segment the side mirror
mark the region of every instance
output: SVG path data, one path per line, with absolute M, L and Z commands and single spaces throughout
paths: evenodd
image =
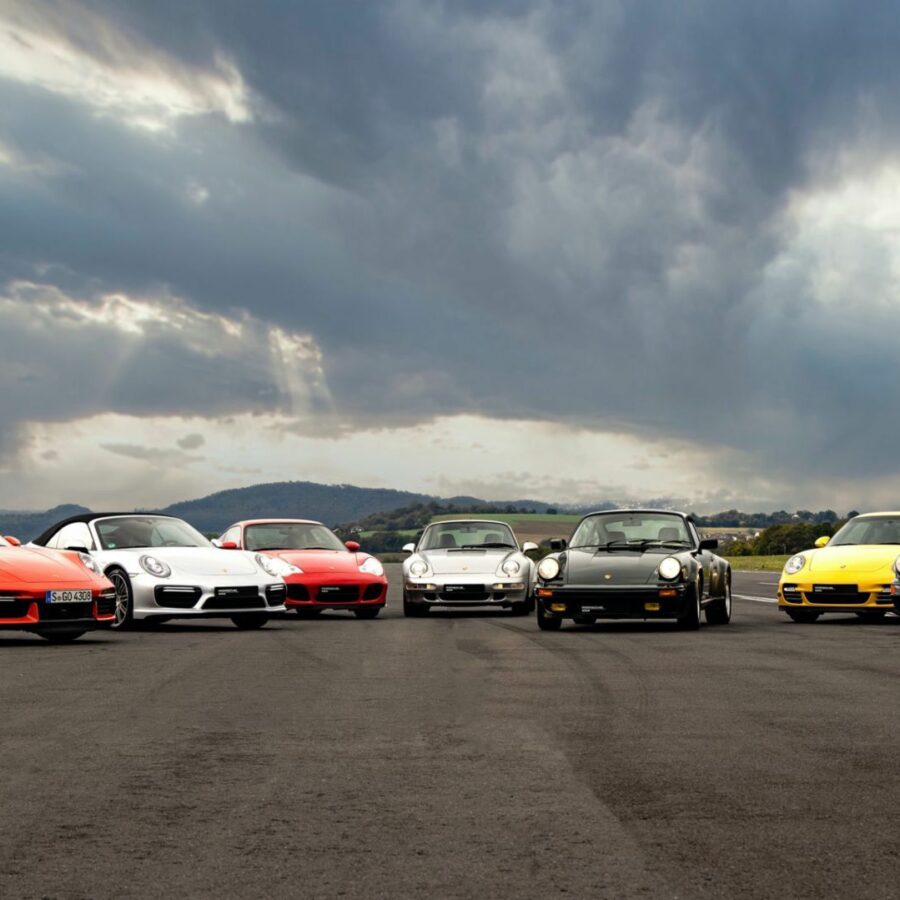
M 538 546 L 535 542 L 527 541 L 522 544 L 522 552 L 525 553 L 536 551 L 540 548 Z
M 815 542 L 814 546 L 817 548 L 821 548 L 826 546 L 830 541 L 830 537 L 822 535 Z
M 550 549 L 553 551 L 561 551 L 565 549 L 567 545 L 566 539 L 551 539 L 549 543 L 550 543 Z
M 68 551 L 81 553 L 88 554 L 89 552 L 88 548 L 81 546 L 72 545 L 65 548 Z
M 350 540 L 345 542 L 345 545 L 349 551 L 355 552 L 360 550 L 360 545 L 358 542 Z
M 718 549 L 719 543 L 718 539 L 701 539 L 699 546 L 699 550 L 714 550 Z
M 411 553 L 415 552 L 415 543 L 407 543 L 402 547 L 402 551 L 406 553 Z
M 224 550 L 238 550 L 238 544 L 233 541 L 226 541 L 220 543 L 220 548 Z
M 4 538 L 6 542 L 12 546 L 17 547 L 21 546 L 21 541 L 17 538 L 13 536 L 5 536 Z
M 218 539 L 216 538 L 211 540 L 211 544 L 215 547 L 221 549 L 222 545 L 222 542 Z

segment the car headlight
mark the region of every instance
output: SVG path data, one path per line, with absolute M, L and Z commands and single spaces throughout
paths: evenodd
M 661 561 L 658 568 L 659 576 L 663 579 L 671 581 L 677 579 L 681 573 L 682 565 L 680 561 L 673 557 L 667 557 Z
M 139 562 L 144 571 L 153 576 L 160 578 L 165 578 L 171 575 L 171 568 L 165 563 L 153 556 L 147 555 L 140 557 Z
M 806 561 L 804 554 L 797 554 L 790 558 L 785 565 L 784 570 L 785 574 L 793 575 L 800 571 L 804 566 Z
M 88 553 L 79 552 L 78 556 L 83 565 L 93 573 L 100 576 L 102 573 L 100 568 L 94 559 Z
M 362 572 L 373 576 L 380 577 L 384 575 L 384 569 L 380 561 L 373 557 L 369 556 L 364 561 L 359 564 L 359 570 Z
M 268 557 L 261 554 L 256 554 L 255 561 L 265 573 L 273 577 L 284 577 L 295 574 L 302 574 L 303 570 L 297 566 L 293 565 L 278 557 Z
M 560 571 L 560 566 L 558 560 L 552 557 L 546 557 L 538 564 L 538 575 L 544 580 L 548 581 L 557 577 Z
M 899 557 L 895 560 L 894 565 L 894 570 L 896 574 L 900 577 L 900 557 Z
M 420 578 L 426 575 L 429 571 L 429 565 L 425 560 L 417 559 L 410 564 L 409 571 L 412 576 L 416 578 Z
M 516 558 L 508 558 L 502 563 L 501 568 L 502 573 L 510 577 L 517 575 L 521 570 L 521 564 Z

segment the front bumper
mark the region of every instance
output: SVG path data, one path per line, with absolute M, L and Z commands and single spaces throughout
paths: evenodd
M 471 575 L 461 576 L 453 575 L 415 579 L 408 576 L 405 580 L 405 589 L 410 601 L 429 606 L 441 606 L 462 608 L 469 607 L 505 607 L 526 602 L 528 598 L 529 587 L 526 581 L 507 579 L 486 575 Z
M 688 611 L 691 600 L 688 596 L 688 586 L 684 584 L 648 585 L 587 586 L 583 587 L 557 586 L 548 584 L 537 586 L 536 599 L 545 614 L 559 618 L 571 618 L 585 616 L 614 619 L 670 619 L 683 617 Z
M 385 605 L 388 584 L 386 578 L 363 573 L 353 576 L 343 576 L 323 573 L 287 576 L 287 594 L 286 605 L 288 609 L 351 609 L 381 607 Z
M 778 605 L 781 610 L 802 609 L 814 610 L 821 613 L 832 612 L 844 613 L 862 611 L 887 611 L 892 609 L 900 597 L 892 593 L 893 585 L 876 582 L 865 582 L 841 584 L 830 583 L 826 585 L 789 579 L 780 581 L 778 589 Z M 900 585 L 896 585 L 899 592 Z
M 36 631 L 54 631 L 91 630 L 109 628 L 115 623 L 115 590 L 93 591 L 92 601 L 84 603 L 61 603 L 51 604 L 46 602 L 46 591 L 19 592 L 14 595 L 0 596 L 0 629 L 10 629 Z
M 193 582 L 154 578 L 148 575 L 132 575 L 132 587 L 134 603 L 134 618 L 139 619 L 157 616 L 169 618 L 192 618 L 196 617 L 221 618 L 243 613 L 260 613 L 273 614 L 285 612 L 286 586 L 282 580 L 261 580 L 235 577 L 198 579 Z

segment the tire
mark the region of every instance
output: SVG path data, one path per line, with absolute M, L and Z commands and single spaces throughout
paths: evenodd
M 320 608 L 302 608 L 298 607 L 296 610 L 297 616 L 302 619 L 311 619 L 320 615 L 324 610 Z
M 700 627 L 702 584 L 698 577 L 689 595 L 689 608 L 685 615 L 677 619 L 678 627 L 683 630 L 697 631 Z
M 71 643 L 85 634 L 85 630 L 54 630 L 52 631 L 38 631 L 37 634 L 44 639 L 53 644 L 62 644 Z
M 232 616 L 231 620 L 236 627 L 241 630 L 253 630 L 261 628 L 267 624 L 269 620 L 269 616 L 264 613 L 243 613 Z
M 364 619 L 369 620 L 377 618 L 381 611 L 381 607 L 377 607 L 373 608 L 363 608 L 354 610 L 354 615 L 359 619 Z
M 817 621 L 821 614 L 817 611 L 800 609 L 787 609 L 785 611 L 789 618 L 796 623 L 811 624 Z
M 428 614 L 429 609 L 428 605 L 415 603 L 409 600 L 407 593 L 404 590 L 403 599 L 403 612 L 405 617 L 422 617 Z
M 730 576 L 726 584 L 726 592 L 724 597 L 716 600 L 706 607 L 705 612 L 705 616 L 707 624 L 712 625 L 726 625 L 730 623 L 732 615 L 732 589 Z
M 858 611 L 854 614 L 863 621 L 872 622 L 882 621 L 885 618 L 887 611 L 883 610 L 871 610 L 867 611 Z
M 532 610 L 529 601 L 525 601 L 520 603 L 513 603 L 511 606 L 511 614 L 514 616 L 526 616 L 530 614 Z
M 562 620 L 560 617 L 550 615 L 545 612 L 542 605 L 538 602 L 537 607 L 537 621 L 539 629 L 545 631 L 557 631 L 561 628 Z
M 107 578 L 111 581 L 116 591 L 116 598 L 115 621 L 112 627 L 118 629 L 124 629 L 134 625 L 134 605 L 133 592 L 130 581 L 126 572 L 120 568 L 116 567 L 110 569 L 105 573 Z
M 573 617 L 573 622 L 578 625 L 594 625 L 597 621 L 596 617 L 588 615 L 579 615 Z

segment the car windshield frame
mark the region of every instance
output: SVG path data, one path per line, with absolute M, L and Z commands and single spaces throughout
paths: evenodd
M 322 523 L 310 522 L 271 521 L 263 523 L 262 522 L 244 526 L 243 537 L 243 547 L 250 552 L 324 550 L 349 552 L 348 548 L 332 530 Z M 267 540 L 263 540 L 260 546 L 251 546 L 249 539 L 250 532 L 255 529 L 276 528 L 274 527 L 317 529 L 323 532 L 323 539 L 304 547 L 295 545 L 281 547 L 273 544 Z M 324 543 L 330 540 L 334 540 L 334 546 L 325 546 Z
M 94 520 L 91 524 L 96 537 L 98 547 L 104 551 L 139 550 L 153 550 L 177 548 L 207 549 L 213 547 L 212 543 L 196 529 L 184 520 L 172 517 L 145 515 L 130 515 L 128 516 L 115 516 Z M 115 522 L 133 522 L 135 521 L 163 523 L 173 525 L 179 529 L 183 529 L 185 536 L 191 538 L 192 543 L 173 543 L 168 541 L 160 543 L 132 543 L 122 544 L 115 541 L 111 547 L 108 539 L 111 535 L 104 535 L 103 527 Z
M 849 521 L 831 538 L 826 546 L 832 547 L 843 546 L 900 546 L 900 516 L 895 515 L 887 516 L 880 516 L 874 515 L 854 518 Z M 854 532 L 863 527 L 869 526 L 877 522 L 887 522 L 895 526 L 897 530 L 897 541 L 839 540 L 842 536 L 853 536 Z
M 631 512 L 607 511 L 587 515 L 577 524 L 567 549 L 613 550 L 652 549 L 656 547 L 669 550 L 678 548 L 696 550 L 695 540 L 687 519 L 681 514 L 662 511 L 635 511 Z M 617 537 L 604 542 L 590 541 L 583 539 L 585 543 L 578 543 L 576 539 L 580 532 L 590 526 L 593 521 L 605 518 L 615 522 L 623 522 L 631 517 L 661 520 L 673 520 L 678 523 L 685 537 L 666 539 L 646 535 L 641 537 L 629 538 L 626 533 L 625 538 Z M 625 533 L 616 529 L 616 535 Z
M 418 546 L 419 552 L 500 549 L 518 550 L 519 546 L 515 534 L 507 523 L 490 520 L 450 520 L 430 524 L 423 533 Z M 459 529 L 468 528 L 474 533 L 484 533 L 485 538 L 492 533 L 499 533 L 509 539 L 508 543 L 504 540 L 497 542 L 487 542 L 483 541 L 475 543 L 464 540 L 459 540 L 454 536 L 455 546 L 431 546 L 430 542 L 435 535 L 451 533 L 455 528 Z

